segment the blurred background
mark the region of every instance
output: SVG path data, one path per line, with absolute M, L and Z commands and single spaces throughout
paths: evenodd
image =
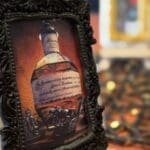
M 97 68 L 97 72 L 99 77 L 99 82 L 101 86 L 101 94 L 99 98 L 99 102 L 101 105 L 105 105 L 104 120 L 104 125 L 109 143 L 108 150 L 150 150 L 150 127 L 149 123 L 150 117 L 150 51 L 150 0 L 88 0 L 91 6 L 91 24 L 94 30 L 94 36 L 97 40 L 97 44 L 93 45 L 93 53 L 95 60 Z

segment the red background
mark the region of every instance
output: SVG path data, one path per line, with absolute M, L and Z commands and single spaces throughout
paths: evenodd
M 23 111 L 27 109 L 28 108 L 32 110 L 33 112 L 35 111 L 34 106 L 32 93 L 31 86 L 31 77 L 36 64 L 44 55 L 43 49 L 41 43 L 39 39 L 40 28 L 41 26 L 42 20 L 33 20 L 31 21 L 20 21 L 12 24 L 11 27 L 12 44 L 14 53 L 16 68 L 16 76 L 18 89 L 20 97 L 23 110 Z M 52 23 L 59 34 L 59 38 L 60 52 L 70 59 L 76 66 L 78 68 L 82 81 L 82 71 L 79 59 L 79 44 L 77 38 L 76 30 L 73 27 L 69 21 L 62 21 L 58 20 Z M 83 86 L 82 84 L 82 88 L 83 90 Z

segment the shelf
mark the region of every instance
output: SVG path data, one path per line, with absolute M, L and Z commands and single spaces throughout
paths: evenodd
M 117 58 L 150 58 L 150 49 L 146 48 L 145 49 L 139 48 L 141 49 L 135 48 L 118 48 L 120 49 L 116 48 L 110 48 L 108 49 L 104 48 L 100 50 L 100 56 L 103 58 L 110 58 L 108 59 Z

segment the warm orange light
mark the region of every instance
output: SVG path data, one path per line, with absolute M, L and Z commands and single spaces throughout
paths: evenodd
M 112 121 L 110 125 L 110 127 L 114 129 L 119 127 L 120 126 L 120 122 L 118 121 Z
M 106 85 L 106 87 L 109 91 L 113 91 L 116 87 L 116 83 L 113 81 L 108 81 Z
M 139 114 L 139 110 L 135 108 L 131 110 L 131 114 L 134 115 L 138 115 Z

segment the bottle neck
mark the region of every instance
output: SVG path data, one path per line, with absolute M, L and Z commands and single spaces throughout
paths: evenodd
M 58 52 L 56 53 L 61 52 L 59 50 L 59 46 L 58 41 L 46 41 L 48 42 L 43 42 L 43 46 L 45 55 L 47 55 L 51 53 Z

